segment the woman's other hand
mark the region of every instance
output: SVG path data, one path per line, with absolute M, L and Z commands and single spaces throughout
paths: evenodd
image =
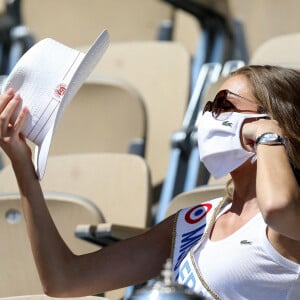
M 279 123 L 275 120 L 262 118 L 260 119 L 254 119 L 256 120 L 251 119 L 247 119 L 242 127 L 241 134 L 241 141 L 244 147 L 247 151 L 256 152 L 255 147 L 255 142 L 258 137 L 262 134 L 268 132 L 274 132 L 280 135 L 282 135 L 282 131 L 278 124 Z
M 0 95 L 0 145 L 4 151 L 8 156 L 11 159 L 12 163 L 19 161 L 21 162 L 29 158 L 31 159 L 31 150 L 27 144 L 25 138 L 21 132 L 22 129 L 28 116 L 29 112 L 27 107 L 22 108 L 17 117 L 15 121 L 12 120 L 12 117 L 16 111 L 20 104 L 22 100 L 20 95 L 16 94 L 11 88 L 8 91 Z

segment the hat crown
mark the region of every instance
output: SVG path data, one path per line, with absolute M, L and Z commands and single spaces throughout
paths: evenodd
M 24 54 L 18 62 L 7 79 L 5 86 L 6 89 L 11 87 L 21 95 L 22 103 L 13 117 L 15 119 L 18 113 L 22 107 L 27 106 L 29 110 L 29 116 L 22 132 L 28 139 L 38 145 L 42 142 L 51 125 L 56 120 L 53 120 L 65 94 L 68 86 L 72 78 L 83 58 L 84 54 L 76 50 L 62 44 L 50 38 L 46 38 L 37 43 Z

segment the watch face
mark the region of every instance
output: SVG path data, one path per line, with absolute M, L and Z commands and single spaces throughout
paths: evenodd
M 267 140 L 271 142 L 273 141 L 277 141 L 278 139 L 278 135 L 275 133 L 266 133 L 265 135 L 264 133 L 263 140 Z
M 265 132 L 267 133 L 263 133 L 260 137 L 257 138 L 256 143 L 257 144 L 275 145 L 285 145 L 285 139 L 281 137 L 276 133 L 270 132 Z

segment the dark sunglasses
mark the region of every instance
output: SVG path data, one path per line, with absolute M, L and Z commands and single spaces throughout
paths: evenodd
M 208 101 L 204 107 L 203 110 L 203 114 L 208 111 L 211 112 L 214 118 L 218 118 L 219 117 L 221 113 L 228 112 L 243 112 L 247 111 L 248 112 L 261 113 L 265 113 L 265 110 L 261 107 L 257 107 L 259 108 L 255 111 L 247 110 L 241 110 L 236 107 L 232 102 L 227 99 L 229 94 L 239 98 L 243 99 L 251 103 L 255 103 L 254 101 L 246 98 L 230 91 L 228 90 L 222 90 L 218 92 L 213 101 Z

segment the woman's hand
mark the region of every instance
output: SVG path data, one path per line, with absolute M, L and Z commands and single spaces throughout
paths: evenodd
M 12 121 L 12 117 L 18 107 L 22 101 L 20 95 L 16 94 L 12 89 L 10 89 L 0 96 L 0 145 L 6 154 L 8 155 L 12 162 L 17 161 L 23 161 L 24 163 L 24 159 L 31 158 L 31 150 L 26 143 L 25 138 L 22 134 L 21 131 L 28 115 L 28 109 L 25 107 L 21 110 L 17 117 L 15 121 Z
M 258 137 L 262 134 L 268 132 L 274 132 L 280 135 L 282 135 L 282 131 L 277 121 L 275 120 L 262 118 L 257 120 L 249 119 L 246 120 L 242 127 L 241 134 L 241 141 L 244 147 L 247 151 L 256 152 L 255 149 L 255 142 Z

